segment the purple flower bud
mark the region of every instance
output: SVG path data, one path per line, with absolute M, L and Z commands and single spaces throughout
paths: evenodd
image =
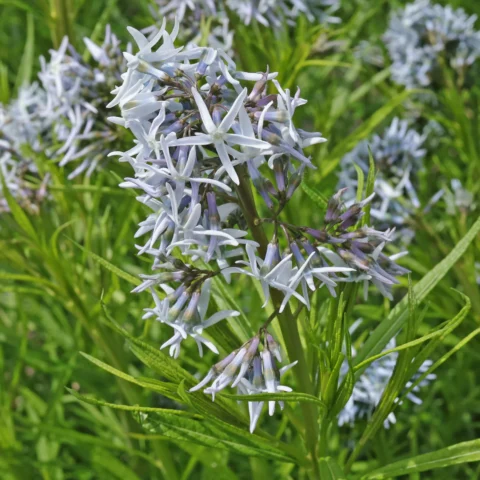
M 212 371 L 213 369 L 217 375 L 223 372 L 223 371 L 231 362 L 235 357 L 238 351 L 239 350 L 236 350 L 232 352 L 226 357 L 212 367 Z
M 180 202 L 179 207 L 178 206 L 179 211 L 182 211 L 191 204 L 191 197 L 187 195 L 185 197 L 184 196 Z
M 355 204 L 350 207 L 342 214 L 340 215 L 339 220 L 341 220 L 341 225 L 340 223 L 339 227 L 342 231 L 356 224 L 363 213 L 361 207 L 357 204 Z
M 299 247 L 296 242 L 291 242 L 290 245 L 290 249 L 299 266 L 304 265 L 302 264 L 306 261 L 305 260 L 301 252 Z
M 214 192 L 208 192 L 206 196 L 207 198 L 208 212 L 208 216 L 210 225 L 210 229 L 218 229 L 220 222 L 220 217 L 218 212 L 216 200 L 216 196 Z
M 338 218 L 341 212 L 341 196 L 346 189 L 343 189 L 339 191 L 329 199 L 327 207 L 327 211 L 324 220 L 326 224 L 333 223 L 338 223 Z
M 223 110 L 217 107 L 216 106 L 213 110 L 212 114 L 212 118 L 215 124 L 218 125 L 221 123 Z
M 197 183 L 192 182 L 191 187 L 191 196 L 190 209 L 192 210 L 194 207 L 199 201 L 199 191 L 200 185 Z
M 160 245 L 160 250 L 161 252 L 165 252 L 165 251 L 170 244 L 174 236 L 175 230 L 175 224 L 173 221 L 169 221 L 168 226 L 164 233 L 163 233 Z
M 162 123 L 167 123 L 175 121 L 177 118 L 177 116 L 173 112 L 165 115 L 164 122 Z
M 286 194 L 287 200 L 291 198 L 301 182 L 303 173 L 305 168 L 305 164 L 301 164 L 299 168 L 290 176 L 288 183 L 287 196 Z
M 177 159 L 177 163 L 176 168 L 181 171 L 184 168 L 188 158 L 188 155 L 190 151 L 190 147 L 185 146 L 181 146 L 176 148 L 172 157 L 173 158 Z
M 264 90 L 268 80 L 268 74 L 269 72 L 267 67 L 267 72 L 263 74 L 262 79 L 256 82 L 251 92 L 248 97 L 247 97 L 249 101 L 254 102 L 256 102 L 260 97 Z
M 281 160 L 277 158 L 277 159 L 274 160 L 274 168 L 275 176 L 277 187 L 278 190 L 283 192 L 285 189 L 286 184 L 285 186 L 286 181 L 284 168 L 283 164 Z
M 264 107 L 270 103 L 272 102 L 276 102 L 277 100 L 277 95 L 273 94 L 272 94 L 264 97 L 259 100 L 258 99 L 257 106 L 260 107 Z
M 369 264 L 368 260 L 364 260 L 358 257 L 351 252 L 347 250 L 343 249 L 338 249 L 337 253 L 338 253 L 343 260 L 349 265 L 351 265 L 356 267 L 362 270 L 367 271 L 369 268 Z
M 262 139 L 269 143 L 273 145 L 279 146 L 282 142 L 282 138 L 278 135 L 269 130 L 274 126 L 270 125 L 268 126 L 270 127 L 262 129 Z
M 268 348 L 273 354 L 278 361 L 281 362 L 281 358 L 280 347 L 273 337 L 272 335 L 267 332 L 265 336 Z
M 306 228 L 305 232 L 312 236 L 318 240 L 322 242 L 324 242 L 327 240 L 328 236 L 326 232 L 324 231 L 310 228 Z
M 253 367 L 251 375 L 251 382 L 254 386 L 255 387 L 260 390 L 264 387 L 263 375 L 262 370 L 262 362 L 261 357 L 257 355 L 253 360 Z
M 310 261 L 311 266 L 314 267 L 318 266 L 323 264 L 322 259 L 317 249 L 310 244 L 309 242 L 305 241 L 303 242 L 302 243 L 302 247 L 303 246 L 307 255 L 310 256 L 312 253 L 316 253 L 315 254 Z
M 256 189 L 263 199 L 268 208 L 273 208 L 273 201 L 269 196 L 266 189 L 266 179 L 262 176 L 258 170 L 254 165 L 253 162 L 247 162 L 248 170 L 253 183 Z
M 173 123 L 167 127 L 162 130 L 163 135 L 167 135 L 170 133 L 178 133 L 183 130 L 184 126 L 184 121 L 182 120 L 178 120 Z
M 284 123 L 288 122 L 290 118 L 289 117 L 288 112 L 284 110 L 279 110 L 277 111 L 271 111 L 267 112 L 264 116 L 264 120 L 272 122 Z M 253 116 L 257 119 L 259 119 L 262 113 L 263 112 L 255 112 Z

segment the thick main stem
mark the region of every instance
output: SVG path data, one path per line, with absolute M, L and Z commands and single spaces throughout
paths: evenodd
M 307 364 L 298 330 L 296 319 L 287 305 L 284 311 L 277 316 L 290 360 L 297 360 L 298 364 L 293 370 L 300 390 L 306 393 L 314 394 L 313 385 L 309 376 Z M 237 192 L 246 221 L 254 239 L 259 245 L 259 252 L 261 256 L 265 256 L 268 244 L 268 240 L 260 222 L 245 166 L 237 167 L 240 183 L 237 188 Z M 303 402 L 301 406 L 304 419 L 306 445 L 310 454 L 315 478 L 319 478 L 317 455 L 318 423 L 318 409 L 314 404 Z M 284 297 L 279 290 L 272 289 L 271 296 L 275 308 L 279 308 Z

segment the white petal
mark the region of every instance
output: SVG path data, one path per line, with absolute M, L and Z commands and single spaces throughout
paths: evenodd
M 230 128 L 236 117 L 240 109 L 243 105 L 243 103 L 247 94 L 247 90 L 245 87 L 232 105 L 220 124 L 219 129 L 224 132 L 227 132 Z
M 206 105 L 203 99 L 196 89 L 192 87 L 192 94 L 194 98 L 198 108 L 203 124 L 208 133 L 212 133 L 217 130 L 217 128 L 214 123 Z

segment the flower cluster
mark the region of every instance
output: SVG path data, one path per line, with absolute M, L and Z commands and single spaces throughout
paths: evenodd
M 474 29 L 476 15 L 468 16 L 463 9 L 454 9 L 450 6 L 444 6 L 437 4 L 432 5 L 429 0 L 417 0 L 392 16 L 389 27 L 384 36 L 384 40 L 392 60 L 392 76 L 395 82 L 410 88 L 441 84 L 442 72 L 442 60 L 456 71 L 459 83 L 463 83 L 468 67 L 472 65 L 480 55 L 480 32 Z
M 165 18 L 171 21 L 178 19 L 182 26 L 181 37 L 185 44 L 205 44 L 232 54 L 234 33 L 229 26 L 229 18 L 236 16 L 243 24 L 248 25 L 255 21 L 266 27 L 279 27 L 283 25 L 294 25 L 298 17 L 304 15 L 310 23 L 317 22 L 326 24 L 340 22 L 339 18 L 333 15 L 340 5 L 340 0 L 195 0 L 156 0 L 157 9 L 152 9 L 152 14 L 159 25 Z M 142 32 L 148 34 L 154 32 L 156 27 L 149 27 Z
M 365 419 L 369 419 L 378 405 L 389 382 L 393 374 L 397 361 L 398 355 L 397 351 L 373 361 L 365 370 L 353 387 L 352 394 L 347 403 L 339 415 L 338 422 L 339 426 L 346 425 L 353 426 L 356 420 Z M 418 405 L 423 402 L 415 393 L 419 392 L 421 388 L 426 386 L 437 377 L 435 374 L 427 374 L 413 390 L 406 395 L 407 399 Z M 432 360 L 426 360 L 420 367 L 418 371 L 411 380 L 406 383 L 405 388 L 409 389 L 416 380 L 429 369 L 432 364 Z M 394 424 L 396 421 L 395 413 L 391 412 L 384 421 L 384 427 L 388 428 L 390 424 Z M 393 337 L 383 351 L 391 350 L 396 347 L 396 341 Z M 348 363 L 342 364 L 342 379 L 348 371 Z
M 64 166 L 73 162 L 80 162 L 69 174 L 70 179 L 84 172 L 89 176 L 110 150 L 110 143 L 118 139 L 116 126 L 106 120 L 107 116 L 104 105 L 111 90 L 119 80 L 126 63 L 119 46 L 119 42 L 107 26 L 105 40 L 100 47 L 87 38 L 84 39 L 88 52 L 93 58 L 95 66 L 90 66 L 68 42 L 65 37 L 58 51 L 52 50 L 50 62 L 40 57 L 41 69 L 39 76 L 40 82 L 20 88 L 17 99 L 5 106 L 0 106 L 0 168 L 8 188 L 20 204 L 36 212 L 40 202 L 45 196 L 47 175 L 38 188 L 32 189 L 26 177 L 39 177 L 34 160 L 35 156 L 44 155 L 51 158 L 61 158 L 59 165 Z M 5 198 L 0 200 L 0 212 L 8 209 Z
M 275 301 L 276 310 L 281 313 L 291 300 L 309 306 L 309 293 L 325 285 L 333 296 L 338 282 L 361 281 L 377 285 L 384 295 L 391 297 L 390 288 L 405 271 L 382 251 L 392 232 L 380 232 L 366 226 L 356 226 L 371 198 L 345 209 L 341 201 L 341 191 L 330 200 L 323 227 L 302 227 L 280 221 L 280 215 L 300 183 L 304 170 L 313 166 L 303 149 L 326 140 L 321 135 L 296 128 L 292 117 L 296 109 L 306 103 L 298 91 L 293 95 L 275 80 L 276 74 L 269 72 L 251 73 L 238 71 L 232 59 L 222 50 L 190 44 L 185 47 L 175 45 L 178 21 L 170 34 L 164 25 L 148 37 L 133 28 L 128 28 L 138 47 L 137 54 L 125 53 L 127 69 L 108 107 L 119 105 L 122 117 L 110 117 L 111 121 L 129 129 L 135 137 L 135 144 L 127 151 L 111 152 L 133 168 L 133 175 L 126 178 L 121 187 L 140 189 L 137 199 L 152 211 L 140 224 L 136 237 L 145 237 L 143 244 L 138 246 L 139 254 L 151 255 L 153 273 L 142 276 L 142 282 L 134 292 L 150 290 L 155 307 L 146 309 L 145 318 L 153 318 L 173 328 L 173 337 L 161 346 L 169 347 L 171 356 L 178 357 L 182 340 L 193 337 L 202 355 L 204 346 L 217 353 L 215 345 L 202 334 L 206 328 L 221 320 L 238 315 L 237 311 L 221 311 L 208 316 L 211 283 L 218 281 L 230 282 L 232 275 L 240 274 L 260 282 L 267 304 L 272 298 L 271 289 L 280 292 Z M 279 375 L 270 354 L 276 350 L 270 336 L 265 331 L 262 354 L 256 354 L 261 338 L 255 337 L 214 367 L 199 388 L 214 380 L 205 391 L 213 394 L 229 385 L 236 386 L 244 393 L 277 390 Z M 256 219 L 250 183 L 258 190 L 271 217 Z M 263 223 L 273 225 L 274 234 L 269 242 L 254 236 L 253 229 Z M 251 402 L 250 409 L 253 430 L 263 402 Z
M 232 54 L 234 32 L 229 29 L 229 18 L 222 2 L 211 0 L 156 0 L 156 8 L 151 8 L 152 18 L 160 25 L 166 19 L 170 21 L 178 20 L 181 24 L 181 37 L 183 42 L 190 45 L 205 44 L 217 49 L 221 49 L 229 54 Z M 143 30 L 145 34 L 155 33 L 157 27 L 154 25 Z
M 42 137 L 47 134 L 51 123 L 43 115 L 45 107 L 45 95 L 42 89 L 36 84 L 20 88 L 17 99 L 5 106 L 0 106 L 0 171 L 6 185 L 10 192 L 22 206 L 33 212 L 37 212 L 39 204 L 45 195 L 45 184 L 41 185 L 39 189 L 32 189 L 26 177 L 38 177 L 38 171 L 34 159 L 34 154 L 42 150 Z M 8 204 L 3 195 L 0 199 L 0 212 L 8 211 Z
M 204 389 L 204 393 L 211 394 L 213 400 L 216 393 L 229 386 L 233 388 L 237 387 L 238 392 L 243 395 L 266 393 L 291 392 L 292 388 L 280 384 L 280 377 L 298 362 L 294 362 L 279 369 L 275 361 L 281 362 L 282 358 L 279 346 L 271 334 L 265 329 L 261 329 L 259 333 L 212 367 L 202 381 L 189 391 L 197 391 L 212 382 L 210 386 Z M 264 401 L 249 401 L 248 405 L 250 418 L 250 432 L 254 431 L 264 405 Z M 269 416 L 273 415 L 275 411 L 275 401 L 268 401 Z M 280 408 L 284 408 L 283 401 L 278 401 Z M 263 343 L 263 351 L 258 350 Z
M 125 61 L 121 51 L 117 37 L 107 27 L 105 39 L 100 47 L 87 38 L 84 39 L 88 51 L 95 61 L 95 67 L 90 66 L 74 48 L 65 36 L 58 50 L 50 50 L 50 61 L 40 57 L 41 69 L 39 76 L 46 98 L 43 115 L 48 116 L 53 129 L 51 145 L 47 145 L 47 155 L 62 156 L 59 166 L 64 166 L 72 162 L 80 162 L 68 177 L 72 178 L 84 172 L 89 176 L 104 159 L 109 150 L 109 144 L 117 139 L 115 126 L 107 122 L 104 107 L 111 89 L 120 80 L 120 76 L 125 67 Z M 60 143 L 60 148 L 55 146 Z
M 369 170 L 369 147 L 375 162 L 376 173 L 375 190 L 377 197 L 372 206 L 371 215 L 383 225 L 395 225 L 406 244 L 413 234 L 406 225 L 412 212 L 421 206 L 415 190 L 418 172 L 422 169 L 426 150 L 423 146 L 427 136 L 409 128 L 407 121 L 395 118 L 385 130 L 382 135 L 374 135 L 371 140 L 361 142 L 341 160 L 338 188 L 347 188 L 350 195 L 349 201 L 353 202 L 358 180 L 355 164 L 361 168 L 366 176 Z
M 278 27 L 285 23 L 292 25 L 300 15 L 304 15 L 310 22 L 327 23 L 338 23 L 340 19 L 332 15 L 340 6 L 339 0 L 263 0 L 259 1 L 251 0 L 226 0 L 227 7 L 237 14 L 244 24 L 248 25 L 254 20 L 265 26 L 273 26 Z
M 355 58 L 360 62 L 375 66 L 381 68 L 385 66 L 385 61 L 384 54 L 381 47 L 377 45 L 366 40 L 361 40 L 355 48 L 353 53 Z
M 476 205 L 473 194 L 463 186 L 459 179 L 451 179 L 451 189 L 446 189 L 443 191 L 447 214 L 452 215 L 458 215 L 458 213 L 468 213 L 476 209 Z

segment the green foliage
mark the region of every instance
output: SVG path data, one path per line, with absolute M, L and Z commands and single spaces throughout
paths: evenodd
M 468 442 L 463 442 L 440 450 L 399 461 L 374 471 L 362 477 L 362 480 L 375 479 L 385 479 L 434 469 L 443 468 L 460 463 L 472 462 L 476 462 L 480 460 L 480 440 L 476 440 Z
M 248 396 L 253 401 L 285 400 L 285 410 L 263 422 L 253 435 L 248 432 L 248 408 L 245 396 L 224 391 L 213 401 L 201 392 L 188 392 L 217 360 L 211 353 L 200 363 L 193 345 L 187 344 L 181 358 L 175 361 L 157 347 L 166 340 L 165 330 L 155 321 L 141 319 L 148 295 L 129 293 L 147 267 L 135 253 L 133 234 L 145 213 L 117 183 L 126 175 L 123 166 L 112 163 L 107 170 L 89 179 L 67 180 L 67 173 L 38 154 L 38 171 L 52 174 L 50 197 L 36 215 L 16 202 L 2 179 L 2 193 L 11 211 L 0 215 L 0 471 L 6 480 L 37 478 L 68 479 L 266 479 L 385 479 L 408 475 L 409 479 L 476 478 L 480 477 L 478 427 L 480 358 L 474 341 L 480 332 L 480 295 L 475 269 L 480 243 L 478 211 L 459 210 L 457 215 L 446 215 L 444 200 L 411 216 L 416 235 L 403 262 L 411 271 L 411 282 L 396 286 L 392 305 L 371 291 L 368 304 L 361 300 L 357 285 L 344 285 L 334 300 L 322 289 L 312 300 L 312 309 L 288 314 L 271 325 L 283 345 L 303 357 L 305 378 L 292 371 L 288 380 L 294 392 Z M 425 91 L 405 91 L 389 81 L 389 68 L 360 62 L 353 52 L 361 39 L 379 43 L 391 6 L 385 2 L 355 1 L 341 6 L 342 24 L 329 28 L 302 21 L 289 31 L 237 25 L 235 46 L 241 68 L 252 71 L 280 71 L 279 82 L 293 90 L 299 84 L 309 105 L 296 119 L 302 125 L 319 129 L 329 141 L 310 150 L 316 170 L 307 177 L 284 213 L 298 224 L 319 224 L 336 185 L 336 171 L 344 154 L 411 108 L 418 112 L 420 125 L 435 119 L 446 131 L 429 152 L 418 190 L 422 206 L 453 178 L 460 178 L 479 204 L 480 152 L 480 91 L 478 85 L 461 92 L 451 81 L 437 93 L 435 106 L 419 101 Z M 108 23 L 119 37 L 127 41 L 126 25 L 149 26 L 151 1 L 0 0 L 0 102 L 6 103 L 22 85 L 35 79 L 39 66 L 37 56 L 58 45 L 66 33 L 88 61 L 81 39 L 86 34 L 100 42 Z M 210 328 L 208 334 L 220 349 L 221 359 L 248 339 L 267 318 L 261 308 L 264 300 L 246 283 L 240 281 L 227 285 L 214 281 L 212 294 L 216 308 L 240 310 L 241 316 Z M 350 397 L 355 382 L 372 362 L 394 352 L 398 354 L 396 369 L 372 417 L 339 428 L 336 419 Z M 371 155 L 368 175 L 357 168 L 359 201 L 374 191 L 376 159 Z M 416 406 L 405 397 L 432 371 L 438 376 L 431 386 L 417 393 L 424 403 Z M 426 359 L 434 361 L 427 372 L 411 379 Z M 385 431 L 383 421 L 394 410 L 398 421 Z M 349 328 L 361 316 L 361 332 L 350 337 Z M 476 1 L 461 2 L 466 11 L 479 10 Z M 384 352 L 389 340 L 398 335 L 397 347 Z M 371 225 L 369 210 L 360 223 Z M 298 326 L 298 343 L 290 334 Z M 205 21 L 205 38 L 210 27 Z

